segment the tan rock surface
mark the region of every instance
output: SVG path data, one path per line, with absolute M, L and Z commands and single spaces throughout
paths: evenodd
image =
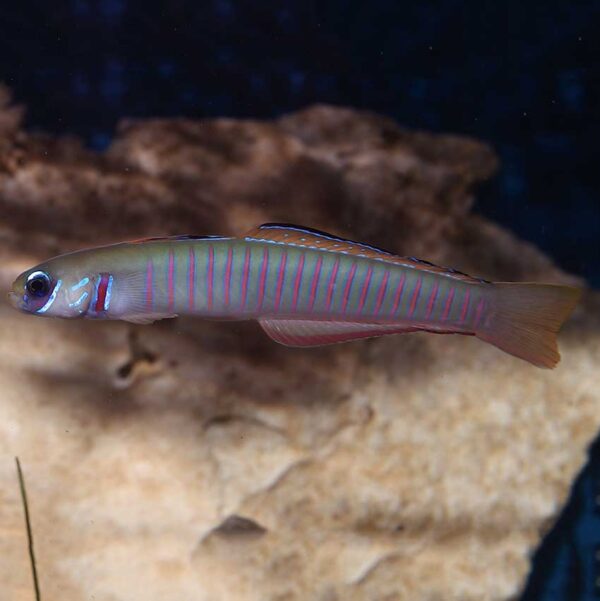
M 0 600 L 33 599 L 22 512 L 13 460 L 20 456 L 27 480 L 41 583 L 44 599 L 116 601 L 503 600 L 517 596 L 529 569 L 529 556 L 561 508 L 600 422 L 600 300 L 589 293 L 560 338 L 563 361 L 555 371 L 538 370 L 470 338 L 412 335 L 313 350 L 286 349 L 269 342 L 255 324 L 213 323 L 185 318 L 150 326 L 36 319 L 0 306 Z M 534 248 L 470 212 L 474 184 L 492 175 L 496 160 L 487 146 L 463 138 L 407 132 L 381 117 L 321 106 L 270 123 L 226 120 L 199 122 L 179 120 L 128 123 L 105 156 L 84 151 L 76 141 L 30 136 L 19 129 L 20 112 L 6 106 L 0 114 L 0 226 L 3 288 L 19 270 L 46 256 L 78 247 L 153 234 L 188 233 L 240 233 L 259 222 L 276 220 L 308 224 L 492 278 L 572 281 Z

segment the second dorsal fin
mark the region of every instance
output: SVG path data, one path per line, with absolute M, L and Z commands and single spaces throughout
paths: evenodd
M 248 238 L 292 244 L 299 246 L 314 247 L 352 254 L 368 253 L 377 254 L 387 258 L 393 258 L 394 254 L 372 246 L 352 241 L 317 230 L 288 224 L 268 223 L 252 229 L 244 236 Z
M 441 267 L 424 260 L 411 257 L 401 257 L 376 247 L 352 241 L 313 229 L 288 224 L 268 223 L 252 229 L 243 236 L 247 240 L 262 240 L 276 243 L 309 248 L 375 259 L 416 269 L 441 274 L 461 280 L 479 283 L 485 281 L 449 268 Z
M 231 239 L 231 237 L 216 235 L 193 235 L 183 234 L 185 235 L 162 236 L 141 238 L 128 241 L 129 244 L 138 244 L 150 242 L 182 241 L 205 240 L 224 240 Z

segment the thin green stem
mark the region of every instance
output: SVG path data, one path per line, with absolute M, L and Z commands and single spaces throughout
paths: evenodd
M 41 599 L 39 584 L 38 580 L 36 563 L 34 551 L 33 538 L 29 511 L 25 483 L 22 470 L 18 457 L 15 457 L 20 488 L 24 511 L 26 528 L 28 540 L 29 555 L 30 559 L 33 580 L 35 591 L 35 597 L 36 601 L 40 601 Z

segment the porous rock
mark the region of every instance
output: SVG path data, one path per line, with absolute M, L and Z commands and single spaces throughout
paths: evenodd
M 589 292 L 560 338 L 563 360 L 555 371 L 538 370 L 472 338 L 414 334 L 320 349 L 296 350 L 275 346 L 253 323 L 214 323 L 185 318 L 149 325 L 39 319 L 17 313 L 2 302 L 0 316 L 0 599 L 33 599 L 25 529 L 13 458 L 20 456 L 27 482 L 41 589 L 45 599 L 131 601 L 460 600 L 506 600 L 516 597 L 530 568 L 530 556 L 562 506 L 600 422 L 600 332 L 598 296 Z M 407 131 L 381 116 L 319 105 L 272 122 L 230 120 L 153 120 L 124 123 L 107 154 L 93 154 L 75 140 L 28 134 L 19 126 L 20 110 L 11 107 L 6 94 L 0 98 L 0 277 L 4 289 L 19 271 L 52 254 L 111 241 L 177 233 L 239 234 L 262 221 L 302 223 L 494 279 L 577 282 L 530 245 L 471 212 L 476 185 L 492 175 L 497 161 L 488 146 L 466 138 Z

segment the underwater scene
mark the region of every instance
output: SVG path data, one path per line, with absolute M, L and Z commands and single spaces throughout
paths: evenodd
M 592 601 L 600 595 L 600 173 L 597 167 L 600 2 L 355 1 L 113 0 L 25 1 L 0 6 L 0 601 Z

